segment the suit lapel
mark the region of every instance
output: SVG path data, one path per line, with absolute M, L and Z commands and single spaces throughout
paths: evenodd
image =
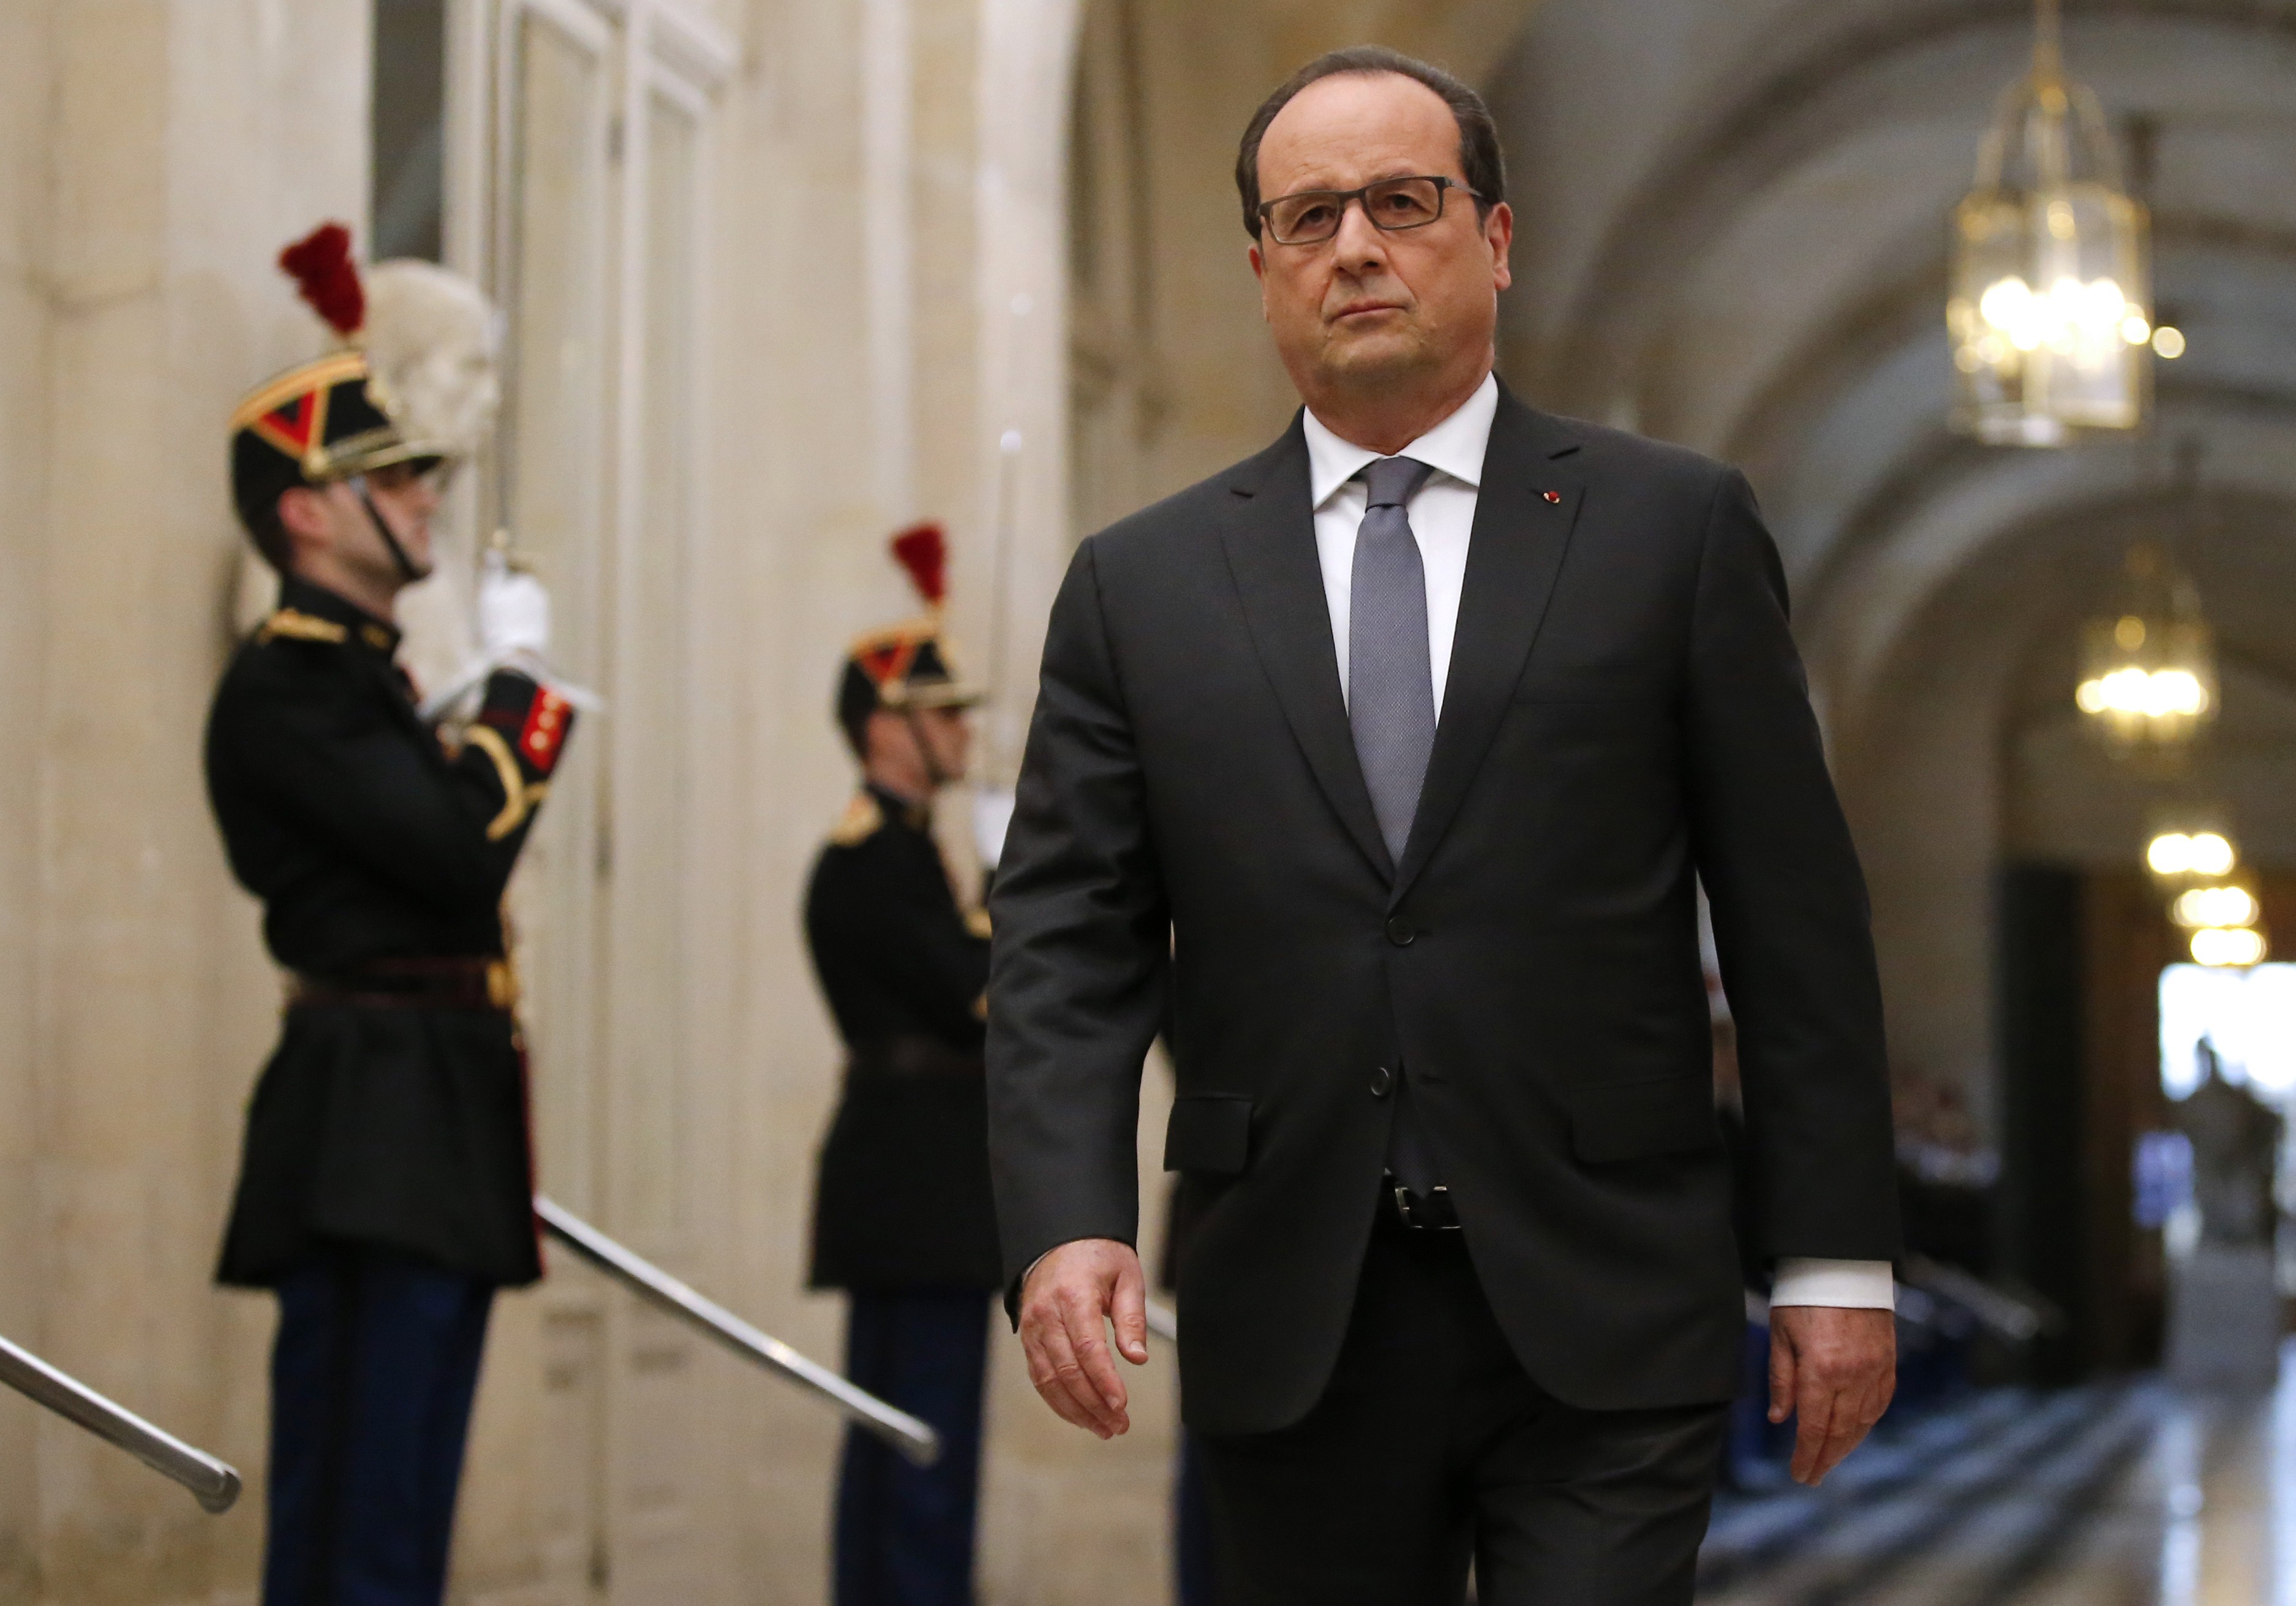
M 1223 533 L 1227 559 L 1258 657 L 1315 776 L 1357 845 L 1384 878 L 1393 870 L 1364 783 L 1340 686 L 1331 621 L 1314 535 L 1307 447 L 1298 418 L 1289 431 L 1275 445 L 1236 471 L 1229 484 L 1234 512 Z
M 1426 778 L 1391 897 L 1399 903 L 1440 843 L 1497 732 L 1546 614 L 1579 509 L 1584 487 L 1573 459 L 1578 447 L 1556 422 L 1532 411 L 1503 388 L 1485 458 L 1445 695 Z

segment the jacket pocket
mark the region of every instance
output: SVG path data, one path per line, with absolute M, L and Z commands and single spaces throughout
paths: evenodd
M 1248 1096 L 1233 1094 L 1184 1095 L 1175 1101 L 1168 1126 L 1163 1163 L 1165 1170 L 1218 1176 L 1239 1175 L 1246 1169 L 1249 1156 L 1250 1124 L 1253 1103 Z
M 1710 1077 L 1699 1074 L 1615 1085 L 1587 1086 L 1572 1090 L 1566 1097 L 1574 1155 L 1583 1162 L 1600 1164 L 1716 1148 L 1720 1137 L 1713 1111 Z

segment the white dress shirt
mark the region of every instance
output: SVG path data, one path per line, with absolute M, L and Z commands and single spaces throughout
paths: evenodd
M 1496 379 L 1489 376 L 1459 408 L 1398 453 L 1433 468 L 1406 509 L 1422 558 L 1425 581 L 1432 691 L 1437 716 L 1441 713 L 1485 456 L 1499 397 Z M 1356 476 L 1381 455 L 1341 438 L 1308 410 L 1302 418 L 1309 463 L 1315 535 L 1343 699 L 1348 695 L 1350 600 L 1355 545 L 1366 506 L 1367 488 Z M 1893 1309 L 1894 1277 L 1890 1262 L 1791 1258 L 1779 1261 L 1770 1305 Z

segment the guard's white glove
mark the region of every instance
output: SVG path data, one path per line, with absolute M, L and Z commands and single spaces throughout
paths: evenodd
M 482 655 L 498 664 L 523 653 L 539 660 L 546 654 L 551 633 L 550 600 L 546 589 L 535 576 L 511 570 L 498 554 L 488 553 L 477 590 L 476 610 Z
M 982 786 L 976 788 L 972 802 L 973 839 L 979 860 L 983 870 L 993 871 L 1000 862 L 1004 841 L 1016 805 L 1015 792 L 1010 789 Z

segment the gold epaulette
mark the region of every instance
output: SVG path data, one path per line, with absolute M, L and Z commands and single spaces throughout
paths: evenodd
M 256 641 L 263 645 L 280 638 L 340 645 L 348 639 L 348 630 L 344 625 L 309 615 L 291 608 L 283 608 L 274 611 L 256 632 Z
M 882 807 L 873 795 L 864 790 L 855 795 L 830 835 L 831 844 L 843 848 L 855 847 L 866 840 L 883 827 L 885 821 Z

